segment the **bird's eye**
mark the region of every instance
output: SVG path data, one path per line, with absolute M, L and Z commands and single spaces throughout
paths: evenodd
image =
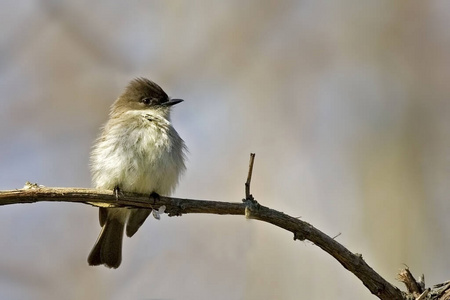
M 147 105 L 150 105 L 148 104 L 152 103 L 152 99 L 150 98 L 143 98 L 139 101 Z

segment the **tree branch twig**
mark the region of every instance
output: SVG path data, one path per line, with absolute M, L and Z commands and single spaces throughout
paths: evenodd
M 397 300 L 406 299 L 407 295 L 381 277 L 363 259 L 361 254 L 351 252 L 333 238 L 325 234 L 307 222 L 261 205 L 254 199 L 250 192 L 250 186 L 255 155 L 251 153 L 248 175 L 245 184 L 245 198 L 242 203 L 187 199 L 161 196 L 159 201 L 155 204 L 148 202 L 148 195 L 129 193 L 124 193 L 118 200 L 115 196 L 113 191 L 81 188 L 49 188 L 36 185 L 28 185 L 26 189 L 0 191 L 0 205 L 43 202 L 65 202 L 82 203 L 104 207 L 121 207 L 157 209 L 161 206 L 166 206 L 165 212 L 170 216 L 179 216 L 183 214 L 196 213 L 227 215 L 244 215 L 248 218 L 266 222 L 292 232 L 295 240 L 308 240 L 332 256 L 343 266 L 361 280 L 370 291 L 380 299 L 387 300 Z M 407 287 L 417 295 L 422 289 Z
M 252 177 L 253 167 L 255 155 L 255 153 L 251 153 L 250 156 L 249 168 L 248 173 L 247 179 L 245 185 L 245 192 L 246 200 L 250 200 L 252 196 L 251 197 L 250 190 L 251 179 Z
M 117 200 L 113 191 L 79 188 L 51 188 L 43 187 L 38 188 L 4 191 L 0 191 L 0 205 L 4 205 L 43 202 L 69 202 L 90 204 L 96 206 L 122 207 L 156 209 L 160 206 L 165 205 L 168 216 L 178 216 L 183 214 L 198 213 L 225 215 L 244 215 L 248 205 L 244 203 L 239 203 L 186 199 L 161 196 L 156 208 L 148 200 L 148 195 L 126 193 Z M 387 282 L 365 263 L 361 255 L 353 254 L 340 244 L 311 225 L 303 221 L 261 205 L 248 208 L 252 219 L 264 221 L 292 232 L 295 239 L 303 240 L 307 239 L 324 250 L 335 258 L 347 269 L 356 275 L 370 291 L 382 299 L 403 299 L 399 290 Z

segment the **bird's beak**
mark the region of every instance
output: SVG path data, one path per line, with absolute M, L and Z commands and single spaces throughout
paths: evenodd
M 162 105 L 165 106 L 172 106 L 179 103 L 185 101 L 182 99 L 171 99 L 168 101 L 163 103 Z

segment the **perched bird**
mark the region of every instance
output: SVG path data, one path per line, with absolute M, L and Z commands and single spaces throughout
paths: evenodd
M 97 189 L 110 189 L 115 191 L 117 197 L 123 192 L 145 193 L 150 195 L 149 201 L 158 199 L 159 195 L 168 196 L 173 192 L 179 180 L 180 175 L 185 171 L 185 154 L 187 150 L 184 143 L 170 122 L 170 112 L 172 106 L 184 100 L 178 99 L 171 99 L 156 83 L 144 78 L 138 78 L 131 81 L 123 93 L 112 105 L 109 118 L 94 146 L 91 155 L 91 168 L 93 184 Z M 151 210 L 145 209 L 111 208 L 101 207 L 99 211 L 99 219 L 102 229 L 96 242 L 88 257 L 88 264 L 93 265 L 104 265 L 110 268 L 117 268 L 121 263 L 122 243 L 124 228 L 128 237 L 133 236 L 149 215 Z

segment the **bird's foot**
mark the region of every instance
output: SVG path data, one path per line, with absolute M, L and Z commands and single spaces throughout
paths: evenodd
M 154 192 L 152 192 L 149 197 L 152 200 L 153 204 L 156 204 L 156 202 L 160 201 L 160 195 Z
M 117 201 L 119 200 L 119 196 L 123 196 L 123 193 L 118 185 L 114 187 L 113 192 L 115 196 Z

